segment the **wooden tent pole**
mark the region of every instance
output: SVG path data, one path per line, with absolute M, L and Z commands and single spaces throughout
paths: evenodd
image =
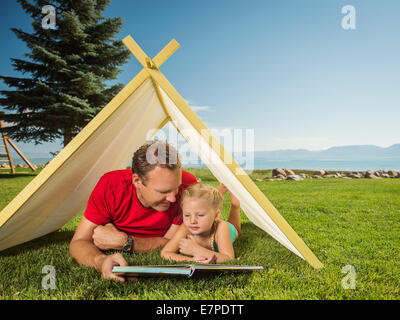
M 3 130 L 4 126 L 2 120 L 0 120 L 0 129 L 1 131 L 5 149 L 9 160 L 11 171 L 13 173 L 15 173 L 15 170 L 13 162 L 8 144 L 10 144 L 18 154 L 25 162 L 31 169 L 33 171 L 37 170 L 36 169 L 23 154 L 11 140 L 8 136 L 6 136 Z M 2 111 L 1 110 L 0 115 L 4 115 L 5 113 L 6 112 Z
M 8 145 L 8 138 L 5 134 L 3 130 L 4 127 L 3 124 L 2 120 L 0 118 L 0 129 L 2 136 L 4 144 L 4 146 L 6 150 L 7 158 L 8 156 L 8 161 L 10 165 L 11 173 L 15 173 L 15 169 L 13 163 L 10 151 Z M 0 111 L 0 115 L 4 115 L 6 113 L 2 111 L 1 113 Z
M 25 162 L 31 169 L 33 171 L 37 170 L 36 169 L 23 154 L 17 147 L 10 139 L 11 138 L 6 137 L 6 139 L 8 142 L 14 149 Z

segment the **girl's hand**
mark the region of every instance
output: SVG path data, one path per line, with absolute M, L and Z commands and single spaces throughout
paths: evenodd
M 197 243 L 191 235 L 188 235 L 187 238 L 184 238 L 179 241 L 179 252 L 186 255 L 195 256 L 199 256 L 200 254 L 199 249 L 201 249 L 201 246 L 197 244 Z
M 194 261 L 199 263 L 206 264 L 211 264 L 216 262 L 217 258 L 215 254 L 213 254 L 208 257 L 200 256 L 196 256 L 194 257 Z

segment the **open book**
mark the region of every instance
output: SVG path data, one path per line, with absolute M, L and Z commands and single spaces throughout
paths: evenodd
M 235 272 L 247 272 L 255 270 L 263 270 L 263 266 L 245 266 L 231 265 L 199 264 L 192 264 L 188 265 L 164 265 L 142 266 L 135 266 L 119 267 L 117 266 L 113 268 L 112 272 L 122 274 L 129 276 L 180 276 L 189 278 L 196 274 L 212 273 Z

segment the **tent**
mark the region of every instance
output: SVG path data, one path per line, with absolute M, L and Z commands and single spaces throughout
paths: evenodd
M 92 190 L 102 175 L 108 171 L 120 169 L 129 165 L 133 152 L 147 141 L 168 122 L 172 123 L 218 180 L 226 185 L 240 201 L 242 209 L 252 222 L 298 256 L 306 261 L 314 268 L 321 268 L 322 264 L 249 177 L 224 148 L 159 70 L 160 66 L 178 49 L 179 45 L 175 40 L 170 41 L 152 60 L 146 55 L 132 37 L 128 36 L 122 41 L 137 59 L 143 68 L 110 102 L 0 213 L 0 251 L 47 234 L 61 228 L 84 209 Z

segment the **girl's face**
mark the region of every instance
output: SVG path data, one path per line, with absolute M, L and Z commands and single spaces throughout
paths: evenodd
M 182 205 L 183 219 L 184 224 L 192 234 L 197 235 L 205 235 L 209 233 L 215 220 L 220 216 L 220 210 L 215 211 L 205 200 L 194 198 L 189 198 L 184 201 Z

